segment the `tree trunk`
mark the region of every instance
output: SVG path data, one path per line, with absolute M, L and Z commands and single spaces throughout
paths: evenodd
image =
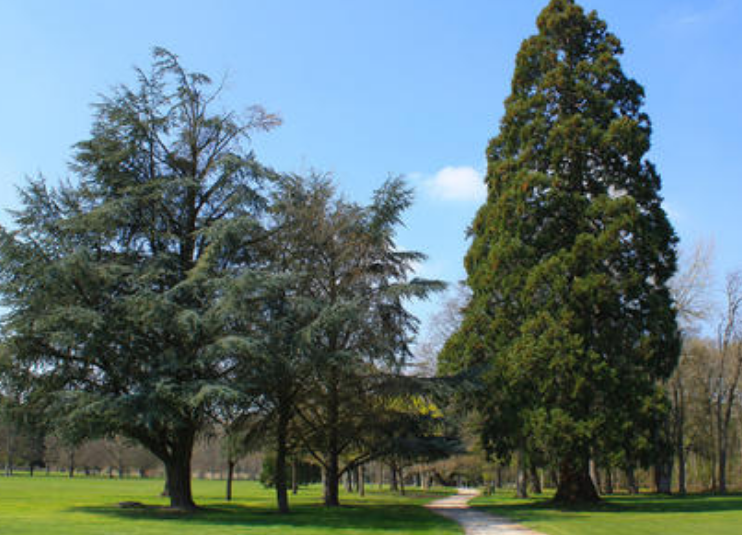
M 167 481 L 167 489 L 170 499 L 170 508 L 185 511 L 192 511 L 197 509 L 192 497 L 191 476 L 191 461 L 194 438 L 194 433 L 189 430 L 178 437 L 169 454 L 164 461 Z
M 231 502 L 233 494 L 233 479 L 234 475 L 235 461 L 231 459 L 228 459 L 227 481 L 226 484 L 226 500 Z
M 612 495 L 614 492 L 613 473 L 611 468 L 606 468 L 605 472 L 605 476 L 603 479 L 603 493 L 606 495 Z
M 516 486 L 516 497 L 523 499 L 528 497 L 527 486 L 527 482 L 525 462 L 525 455 L 522 449 L 517 452 L 517 463 Z
M 711 448 L 711 457 L 710 459 L 712 467 L 710 471 L 711 482 L 710 483 L 710 489 L 713 493 L 717 491 L 717 457 L 718 451 L 716 446 Z M 715 411 L 715 404 L 711 398 L 709 399 L 707 408 L 708 412 L 709 421 L 712 422 L 711 437 L 713 442 L 717 443 L 718 439 L 718 428 Z
M 352 492 L 353 488 L 352 467 L 351 469 L 346 470 L 344 481 L 345 490 L 349 493 Z
M 287 448 L 287 437 L 289 417 L 284 411 L 279 411 L 279 416 L 277 424 L 276 447 L 275 484 L 278 508 L 279 512 L 283 514 L 289 513 L 289 509 L 288 494 L 286 472 Z
M 5 475 L 9 477 L 13 475 L 14 451 L 15 450 L 14 443 L 14 438 L 13 427 L 15 427 L 11 424 L 6 427 L 7 434 L 6 439 L 6 460 Z
M 360 496 L 363 497 L 365 496 L 365 484 L 366 474 L 365 465 L 361 465 L 358 469 L 359 470 L 358 479 L 358 491 Z
M 298 488 L 299 486 L 298 482 L 297 461 L 296 457 L 293 456 L 291 466 L 291 475 L 292 481 L 291 485 L 292 489 L 292 494 L 295 495 L 298 493 Z
M 682 445 L 677 449 L 678 469 L 678 493 L 681 495 L 685 495 L 687 492 L 686 475 L 686 463 L 685 450 Z
M 600 499 L 589 473 L 589 464 L 587 460 L 581 462 L 573 458 L 563 460 L 560 466 L 559 482 L 556 495 L 554 499 L 555 502 L 568 504 L 583 503 L 594 503 L 599 501 Z
M 531 466 L 529 472 L 530 478 L 531 488 L 534 494 L 542 494 L 542 487 L 540 478 L 538 472 L 537 468 L 535 466 Z
M 672 480 L 673 464 L 670 458 L 664 462 L 661 461 L 654 465 L 655 492 L 659 494 L 666 494 L 668 495 L 672 493 Z
M 74 449 L 73 449 L 69 451 L 68 456 L 68 475 L 69 479 L 74 477 L 75 465 L 75 456 Z
M 326 455 L 324 498 L 324 505 L 327 507 L 339 507 L 339 450 L 340 449 L 338 432 L 339 420 L 339 398 L 338 387 L 334 376 L 331 380 L 327 411 L 328 416 L 327 423 L 328 441 Z
M 627 488 L 628 494 L 635 495 L 639 493 L 639 488 L 636 479 L 635 474 L 634 467 L 628 467 L 625 471 Z
M 337 465 L 338 461 L 336 456 L 334 456 L 334 460 L 330 458 L 329 464 L 334 466 L 328 466 L 325 470 L 324 495 L 324 505 L 328 507 L 339 507 L 339 479 Z
M 590 477 L 597 492 L 602 488 L 602 484 L 598 467 L 595 461 L 592 458 L 589 462 L 589 469 Z
M 726 494 L 727 490 L 726 476 L 727 466 L 727 442 L 725 438 L 720 438 L 719 442 L 718 461 L 718 487 L 717 492 L 720 494 Z M 720 436 L 724 434 L 720 432 Z
M 403 497 L 404 496 L 406 495 L 404 482 L 404 471 L 402 467 L 399 467 L 399 483 L 400 493 Z
M 686 486 L 686 463 L 684 441 L 685 419 L 685 401 L 683 384 L 680 378 L 673 391 L 673 396 L 676 408 L 675 435 L 675 450 L 678 466 L 678 494 L 685 495 L 687 491 Z
M 396 466 L 394 463 L 390 463 L 390 489 L 392 492 L 396 492 L 400 489 L 398 487 L 397 472 Z

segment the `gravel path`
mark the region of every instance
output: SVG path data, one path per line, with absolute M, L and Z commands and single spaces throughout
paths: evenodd
M 465 535 L 544 535 L 514 523 L 510 520 L 475 510 L 469 508 L 468 502 L 479 494 L 479 491 L 471 489 L 459 489 L 457 495 L 452 496 L 432 502 L 425 506 L 433 511 L 460 524 L 464 529 Z

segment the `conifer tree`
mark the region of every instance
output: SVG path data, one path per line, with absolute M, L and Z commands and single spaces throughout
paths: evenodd
M 305 378 L 313 390 L 302 402 L 298 417 L 302 427 L 299 438 L 301 445 L 322 467 L 324 474 L 324 505 L 332 507 L 339 506 L 339 478 L 380 452 L 369 450 L 364 440 L 369 432 L 380 426 L 381 415 L 390 418 L 390 412 L 379 408 L 391 382 L 395 382 L 409 360 L 411 336 L 416 332 L 417 320 L 406 308 L 410 300 L 427 298 L 432 292 L 443 290 L 443 283 L 411 276 L 413 264 L 426 258 L 421 252 L 399 250 L 396 244 L 396 234 L 403 213 L 412 203 L 412 192 L 401 179 L 391 178 L 375 191 L 373 201 L 366 206 L 338 199 L 330 185 L 321 181 L 304 185 L 297 183 L 292 197 L 298 202 L 293 208 L 295 254 L 304 274 L 301 292 L 312 320 L 302 329 L 305 355 L 312 368 Z
M 572 0 L 552 0 L 537 19 L 538 33 L 524 41 L 517 56 L 511 95 L 507 98 L 500 131 L 487 147 L 487 199 L 472 224 L 473 241 L 465 261 L 472 298 L 459 331 L 448 341 L 441 358 L 442 371 L 478 370 L 485 389 L 472 400 L 482 421 L 482 440 L 490 452 L 502 455 L 539 450 L 560 470 L 556 500 L 569 502 L 597 500 L 597 494 L 588 472 L 589 459 L 599 457 L 638 459 L 657 421 L 662 418 L 668 402 L 657 381 L 670 375 L 677 361 L 678 341 L 675 314 L 667 284 L 676 267 L 675 234 L 660 203 L 660 176 L 645 156 L 650 147 L 650 120 L 642 110 L 644 90 L 623 72 L 619 59 L 624 49 L 595 12 L 587 13 Z
M 77 144 L 72 169 L 78 180 L 53 188 L 40 178 L 21 190 L 23 207 L 15 213 L 15 230 L 0 230 L 0 294 L 7 311 L 1 323 L 12 366 L 32 374 L 34 389 L 52 396 L 66 430 L 81 430 L 80 435 L 117 434 L 136 440 L 158 457 L 164 465 L 172 508 L 194 509 L 191 488 L 191 456 L 196 437 L 212 420 L 210 413 L 231 388 L 226 382 L 225 329 L 217 306 L 226 281 L 256 265 L 254 244 L 263 234 L 261 219 L 266 204 L 261 187 L 272 174 L 256 162 L 244 145 L 253 132 L 272 128 L 279 120 L 255 107 L 246 115 L 212 111 L 219 92 L 211 90 L 209 77 L 185 70 L 173 53 L 156 48 L 152 72 L 139 71 L 136 87 L 121 86 L 97 105 L 90 139 Z

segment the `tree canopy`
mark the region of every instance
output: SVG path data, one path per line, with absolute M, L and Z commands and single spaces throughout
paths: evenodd
M 190 456 L 197 433 L 209 424 L 209 410 L 229 385 L 224 384 L 224 358 L 219 343 L 225 332 L 214 307 L 220 296 L 219 279 L 238 268 L 251 269 L 251 242 L 260 239 L 265 202 L 260 187 L 272 175 L 243 147 L 253 132 L 271 129 L 279 120 L 256 107 L 244 115 L 212 111 L 219 92 L 211 90 L 208 76 L 186 71 L 172 53 L 156 48 L 152 72 L 139 71 L 135 88 L 121 86 L 97 105 L 90 139 L 77 144 L 71 169 L 78 179 L 52 189 L 40 178 L 21 190 L 23 207 L 15 213 L 16 231 L 3 231 L 0 240 L 3 303 L 9 311 L 4 320 L 5 339 L 19 368 L 33 370 L 36 388 L 55 393 L 59 414 L 71 422 L 88 421 L 102 433 L 116 433 L 138 440 L 165 463 L 172 507 L 193 508 L 190 486 Z
M 282 175 L 260 164 L 247 148 L 252 134 L 273 128 L 280 119 L 254 106 L 244 114 L 216 110 L 220 94 L 206 75 L 185 70 L 173 53 L 156 48 L 151 73 L 138 70 L 136 87 L 119 86 L 97 106 L 90 138 L 76 145 L 72 166 L 73 179 L 53 188 L 41 177 L 21 189 L 23 207 L 14 213 L 15 229 L 0 231 L 0 294 L 8 311 L 3 320 L 3 377 L 45 400 L 65 440 L 72 445 L 89 438 L 123 436 L 141 443 L 164 463 L 172 508 L 194 509 L 191 487 L 191 458 L 195 439 L 219 425 L 232 442 L 230 450 L 237 453 L 256 428 L 273 442 L 279 510 L 288 512 L 285 469 L 287 455 L 297 448 L 310 453 L 326 472 L 326 505 L 338 505 L 338 480 L 344 470 L 385 451 L 374 439 L 381 433 L 371 430 L 396 412 L 380 398 L 413 395 L 414 383 L 400 380 L 417 322 L 406 303 L 442 288 L 442 283 L 412 277 L 412 267 L 424 254 L 398 249 L 394 238 L 403 213 L 412 203 L 412 192 L 399 177 L 386 180 L 366 206 L 339 198 L 329 178 Z M 342 468 L 341 454 L 354 455 Z
M 589 459 L 617 455 L 629 463 L 637 462 L 646 451 L 654 427 L 666 409 L 666 398 L 656 382 L 671 375 L 678 356 L 677 326 L 668 282 L 675 270 L 675 234 L 660 203 L 660 176 L 645 156 L 650 146 L 651 121 L 642 110 L 644 90 L 623 72 L 619 59 L 623 47 L 595 12 L 587 13 L 572 0 L 552 0 L 537 19 L 538 33 L 522 42 L 500 131 L 487 146 L 487 199 L 472 224 L 473 240 L 465 261 L 472 297 L 459 330 L 449 341 L 440 360 L 443 372 L 477 369 L 487 390 L 472 401 L 482 420 L 482 439 L 490 452 L 505 456 L 517 450 L 542 454 L 560 469 L 557 499 L 571 501 L 598 498 L 587 471 Z

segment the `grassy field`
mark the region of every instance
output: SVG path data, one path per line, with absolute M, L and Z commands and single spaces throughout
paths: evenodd
M 162 480 L 110 480 L 101 478 L 19 477 L 0 478 L 0 534 L 5 535 L 112 534 L 155 535 L 176 533 L 180 535 L 238 534 L 282 535 L 357 534 L 361 535 L 402 534 L 461 534 L 457 526 L 419 506 L 436 497 L 434 493 L 420 494 L 410 493 L 406 498 L 369 489 L 366 499 L 347 494 L 340 497 L 344 507 L 329 510 L 321 506 L 320 487 L 303 488 L 292 500 L 293 513 L 285 517 L 274 513 L 274 493 L 255 482 L 235 482 L 234 501 L 230 504 L 224 501 L 224 481 L 194 481 L 194 493 L 197 503 L 205 509 L 187 517 L 158 507 L 144 509 L 120 509 L 117 504 L 123 501 L 139 501 L 152 506 L 163 506 L 168 502 L 158 497 L 163 485 Z
M 490 497 L 478 497 L 473 504 L 494 514 L 508 517 L 547 535 L 658 535 L 662 534 L 683 535 L 742 535 L 742 495 L 718 496 L 696 495 L 684 497 L 661 497 L 649 495 L 631 496 L 617 496 L 606 499 L 604 503 L 593 508 L 580 510 L 558 509 L 550 505 L 546 499 L 516 500 L 511 493 L 506 492 Z

